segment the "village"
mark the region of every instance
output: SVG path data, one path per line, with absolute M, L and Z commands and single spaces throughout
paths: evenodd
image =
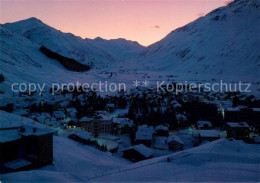
M 5 134 L 5 138 L 1 138 L 0 146 L 1 150 L 2 173 L 31 169 L 40 167 L 52 163 L 53 159 L 53 135 L 62 136 L 81 144 L 92 147 L 104 152 L 109 152 L 114 156 L 121 157 L 134 162 L 170 154 L 198 146 L 222 138 L 241 140 L 247 143 L 260 143 L 259 133 L 260 129 L 260 100 L 253 96 L 247 96 L 237 92 L 224 93 L 200 92 L 193 91 L 178 94 L 171 92 L 158 92 L 152 89 L 134 88 L 127 92 L 121 91 L 114 95 L 105 95 L 95 91 L 84 92 L 80 90 L 74 92 L 62 91 L 52 94 L 52 89 L 39 95 L 35 93 L 23 92 L 14 94 L 12 98 L 5 98 L 1 103 L 0 109 L 12 113 L 29 118 L 47 127 L 45 129 L 35 128 L 19 125 L 2 125 L 0 129 L 1 133 Z

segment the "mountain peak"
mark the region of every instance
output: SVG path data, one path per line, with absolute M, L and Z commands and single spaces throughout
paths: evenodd
M 29 18 L 21 21 L 31 22 L 38 23 L 43 23 L 41 20 L 35 17 L 31 17 Z
M 26 19 L 11 23 L 8 23 L 4 24 L 4 26 L 8 27 L 19 28 L 17 29 L 27 28 L 31 28 L 46 25 L 44 26 L 48 26 L 41 21 L 41 20 L 34 17 L 29 17 L 31 18 Z

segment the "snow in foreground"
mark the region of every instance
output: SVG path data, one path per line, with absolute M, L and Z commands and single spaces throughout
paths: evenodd
M 253 145 L 247 144 L 241 141 L 231 141 L 227 139 L 222 139 L 188 150 L 167 156 L 145 161 L 131 165 L 125 168 L 106 176 L 98 177 L 92 180 L 94 182 L 104 182 L 102 181 L 111 182 L 123 182 L 127 181 L 134 182 L 136 181 L 141 182 L 204 182 L 259 182 L 260 178 L 260 164 L 259 145 Z M 168 157 L 171 157 L 171 162 L 167 161 Z
M 93 148 L 73 141 L 65 137 L 54 136 L 53 142 L 54 160 L 53 165 L 43 167 L 39 170 L 35 170 L 22 172 L 13 173 L 2 175 L 0 175 L 0 180 L 3 182 L 18 182 L 56 182 L 71 181 L 76 182 L 88 179 L 90 177 L 101 175 L 106 172 L 112 169 L 116 169 L 121 168 L 129 164 L 130 162 L 124 159 L 114 157 L 110 153 L 102 152 Z M 41 128 L 45 126 L 30 119 L 23 117 L 10 113 L 5 112 L 0 110 L 0 125 L 7 124 L 20 124 L 33 126 L 37 126 Z
M 242 141 L 238 141 L 226 139 L 220 139 L 204 145 L 170 155 L 156 158 L 129 165 L 124 161 L 116 158 L 107 153 L 100 152 L 94 149 L 79 144 L 63 137 L 54 137 L 54 165 L 47 166 L 39 170 L 34 170 L 30 171 L 13 173 L 1 175 L 0 179 L 4 182 L 93 182 L 180 182 L 260 182 L 260 153 L 259 155 L 260 146 L 253 144 L 247 144 Z

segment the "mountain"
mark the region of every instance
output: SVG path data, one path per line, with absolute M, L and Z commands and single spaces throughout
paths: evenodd
M 30 18 L 28 19 L 12 23 L 8 23 L 3 25 L 2 26 L 8 30 L 28 39 L 29 40 L 39 45 L 39 47 L 43 46 L 63 56 L 74 59 L 84 64 L 92 66 L 94 68 L 104 68 L 113 64 L 117 63 L 123 59 L 118 59 L 123 57 L 126 52 L 129 58 L 129 53 L 138 55 L 144 47 L 135 42 L 124 40 L 123 39 L 113 40 L 93 39 L 95 40 L 87 39 L 83 39 L 70 33 L 64 33 L 49 26 L 45 24 L 40 20 L 36 18 Z
M 101 77 L 99 73 L 105 70 L 109 72 L 116 70 L 123 65 L 128 66 L 123 58 L 133 58 L 145 49 L 144 47 L 135 42 L 122 39 L 111 40 L 106 40 L 99 38 L 93 40 L 89 39 L 83 39 L 72 34 L 68 33 L 64 33 L 45 24 L 41 21 L 35 18 L 31 18 L 13 23 L 0 24 L 0 74 L 4 74 L 5 82 L 1 83 L 0 91 L 5 91 L 5 93 L 12 93 L 10 90 L 13 83 L 33 82 L 34 83 L 46 83 L 46 85 L 50 85 L 55 82 L 62 83 L 74 82 L 78 81 L 82 83 L 88 81 L 88 82 L 99 81 L 100 79 L 107 78 L 106 74 Z M 53 56 L 44 55 L 39 49 L 45 47 L 51 52 L 59 58 L 55 60 Z M 78 71 L 82 63 L 87 67 L 91 66 L 90 71 L 79 73 L 73 71 Z M 69 64 L 63 64 L 68 61 L 73 61 L 72 66 L 68 67 Z M 75 63 L 79 62 L 77 67 L 75 70 Z M 63 62 L 59 59 L 62 58 Z
M 101 38 L 89 39 L 84 39 L 69 33 L 64 33 L 45 24 L 41 21 L 35 18 L 31 18 L 13 23 L 0 24 L 0 62 L 1 66 L 0 71 L 5 77 L 5 82 L 1 85 L 1 89 L 7 87 L 10 89 L 9 85 L 15 82 L 37 82 L 49 84 L 54 82 L 65 83 L 79 81 L 79 82 L 106 80 L 108 79 L 108 73 L 114 72 L 113 77 L 109 78 L 110 81 L 125 82 L 131 83 L 136 79 L 146 78 L 166 80 L 167 75 L 180 76 L 176 79 L 197 80 L 206 80 L 219 79 L 235 81 L 241 80 L 250 82 L 255 81 L 256 85 L 260 78 L 259 68 L 260 64 L 260 38 L 259 34 L 260 30 L 260 5 L 259 1 L 253 0 L 237 0 L 227 6 L 219 8 L 185 26 L 173 31 L 163 39 L 148 47 L 144 47 L 135 42 L 122 39 L 106 40 Z M 70 71 L 57 61 L 46 56 L 38 50 L 43 46 L 66 60 L 74 60 L 91 68 L 90 70 L 82 73 Z M 257 85 L 253 88 L 259 88 Z
M 191 77 L 195 75 L 200 75 L 206 78 L 222 77 L 225 78 L 232 77 L 233 79 L 237 79 L 243 77 L 255 78 L 256 76 L 260 79 L 260 56 L 259 52 L 260 48 L 260 2 L 256 0 L 236 0 L 227 6 L 219 8 L 200 18 L 184 26 L 173 31 L 160 41 L 149 46 L 146 51 L 139 55 L 138 60 L 143 61 L 144 66 L 150 70 L 156 70 L 162 72 L 170 72 L 176 75 L 190 75 Z
M 89 42 L 95 45 L 95 46 L 104 50 L 106 50 L 115 57 L 121 60 L 129 60 L 133 59 L 139 54 L 145 50 L 145 47 L 140 45 L 138 42 L 134 41 L 127 40 L 122 38 L 108 40 L 98 37 L 94 39 L 85 39 Z

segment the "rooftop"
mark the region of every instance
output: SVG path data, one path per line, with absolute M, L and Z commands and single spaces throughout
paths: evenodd
M 249 127 L 247 123 L 245 122 L 227 122 L 226 124 L 230 127 L 236 128 L 235 127 L 241 128 L 245 127 L 243 128 L 248 128 Z

